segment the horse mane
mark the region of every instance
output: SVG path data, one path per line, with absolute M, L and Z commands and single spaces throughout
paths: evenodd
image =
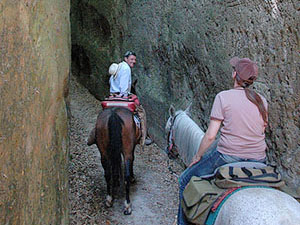
M 189 165 L 193 157 L 197 152 L 204 134 L 204 133 L 200 127 L 192 120 L 186 112 L 182 110 L 178 110 L 175 114 L 176 117 L 173 129 L 174 129 L 174 136 L 175 144 L 180 155 L 183 161 L 186 165 Z

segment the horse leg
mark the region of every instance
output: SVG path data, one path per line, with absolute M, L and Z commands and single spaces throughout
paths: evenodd
M 111 169 L 111 164 L 109 160 L 108 160 L 104 157 L 102 157 L 101 160 L 102 165 L 104 169 L 106 183 L 107 185 L 107 193 L 105 205 L 108 207 L 112 207 L 113 203 L 112 191 L 111 176 L 112 178 Z
M 126 196 L 125 205 L 124 214 L 126 215 L 130 215 L 132 212 L 131 204 L 129 194 L 130 196 L 130 168 L 133 160 L 127 159 L 125 161 L 125 180 Z
M 116 166 L 112 166 L 112 192 L 113 196 L 115 196 L 120 186 L 120 173 L 121 169 L 120 166 L 114 165 Z M 115 161 L 114 163 L 116 163 Z
M 136 180 L 134 176 L 133 169 L 133 164 L 135 157 L 134 158 L 134 154 L 133 152 L 132 159 L 132 160 L 130 164 L 130 183 L 132 184 L 136 182 Z

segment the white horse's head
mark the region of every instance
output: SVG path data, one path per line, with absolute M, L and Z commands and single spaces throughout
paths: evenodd
M 190 103 L 188 107 L 183 111 L 181 110 L 175 111 L 175 109 L 173 105 L 170 105 L 169 112 L 169 117 L 166 124 L 165 128 L 165 132 L 168 133 L 170 130 L 176 116 L 181 113 L 185 113 L 189 115 L 190 114 L 190 110 L 192 103 Z

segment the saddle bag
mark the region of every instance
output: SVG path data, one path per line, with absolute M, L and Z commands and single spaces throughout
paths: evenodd
M 132 112 L 134 112 L 135 111 L 137 106 L 140 104 L 137 96 L 132 94 L 127 97 L 117 97 L 113 95 L 110 96 L 104 99 L 106 100 L 100 102 L 103 109 L 109 108 L 112 107 L 124 107 L 128 109 Z
M 210 211 L 210 209 L 215 200 L 225 191 L 219 188 L 209 181 L 195 176 L 193 176 L 183 192 L 183 196 L 181 204 L 185 215 L 188 221 L 197 224 L 204 224 Z
M 206 178 L 193 176 L 183 192 L 183 197 L 181 203 L 184 213 L 188 221 L 197 224 L 205 224 L 212 207 L 225 194 L 229 194 L 244 186 L 260 186 L 275 187 L 279 188 L 283 186 L 284 182 L 281 178 L 281 174 L 277 171 L 275 167 L 266 165 L 261 163 L 251 165 L 255 165 L 258 167 L 249 167 L 249 163 L 244 164 L 232 163 L 220 167 L 216 170 L 215 175 Z
M 275 167 L 271 166 L 266 166 L 262 168 L 252 168 L 228 166 L 223 166 L 218 169 L 215 176 L 215 184 L 220 188 L 228 188 L 244 186 L 261 186 L 276 187 L 280 187 L 285 184 L 280 174 Z

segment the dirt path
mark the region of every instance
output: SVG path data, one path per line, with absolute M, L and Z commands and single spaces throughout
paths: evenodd
M 100 102 L 95 99 L 91 94 L 71 77 L 71 85 L 70 92 L 72 117 L 70 123 L 70 152 L 69 175 L 70 225 L 81 224 L 95 224 L 116 225 L 120 224 L 145 225 L 173 224 L 176 213 L 177 213 L 178 193 L 177 177 L 169 172 L 168 166 L 168 159 L 166 155 L 159 147 L 154 144 L 145 147 L 144 152 L 137 145 L 135 153 L 134 171 L 137 182 L 131 189 L 131 198 L 133 206 L 133 210 L 132 215 L 127 216 L 123 215 L 123 209 L 124 195 L 116 199 L 112 208 L 105 208 L 104 203 L 106 192 L 106 185 L 100 160 L 100 155 L 96 145 L 88 147 L 86 141 L 89 132 L 95 124 L 96 118 L 100 108 Z M 179 165 L 170 160 L 169 164 L 178 175 L 182 169 Z

